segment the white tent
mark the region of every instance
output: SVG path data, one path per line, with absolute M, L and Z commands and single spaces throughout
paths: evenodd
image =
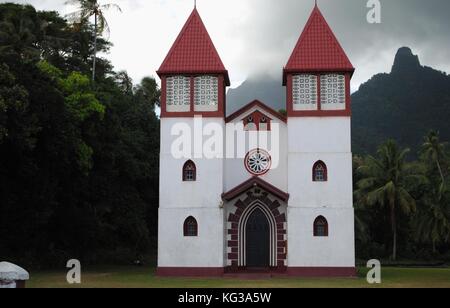
M 29 280 L 29 274 L 27 271 L 20 267 L 11 263 L 7 262 L 0 262 L 0 281 L 8 282 L 12 282 Z

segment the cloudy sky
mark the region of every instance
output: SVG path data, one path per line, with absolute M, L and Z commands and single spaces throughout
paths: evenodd
M 318 0 L 321 10 L 356 68 L 352 86 L 354 90 L 373 75 L 380 72 L 389 72 L 397 49 L 402 46 L 408 46 L 420 57 L 422 64 L 434 67 L 443 71 L 450 72 L 449 46 L 450 19 L 447 15 L 450 11 L 450 0 L 381 0 L 382 10 L 382 24 L 368 24 L 366 17 L 369 10 L 366 6 L 368 0 Z M 248 77 L 269 75 L 281 78 L 281 72 L 289 57 L 314 5 L 314 0 L 197 0 L 197 7 L 226 67 L 229 71 L 234 88 Z M 112 11 L 106 14 L 112 31 L 110 38 L 114 45 L 108 57 L 113 63 L 117 70 L 126 70 L 138 82 L 143 76 L 154 75 L 193 8 L 194 0 L 100 0 L 100 4 L 113 2 L 121 6 L 123 13 Z M 42 10 L 57 10 L 65 14 L 75 9 L 64 4 L 66 0 L 15 0 L 19 3 L 29 3 Z

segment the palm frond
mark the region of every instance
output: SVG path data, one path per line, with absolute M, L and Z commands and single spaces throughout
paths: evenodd
M 120 6 L 116 4 L 111 3 L 109 4 L 105 4 L 100 6 L 100 7 L 102 10 L 106 10 L 115 9 L 121 13 L 122 13 L 122 10 Z

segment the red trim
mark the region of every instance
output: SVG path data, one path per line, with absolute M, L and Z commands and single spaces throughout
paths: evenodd
M 226 88 L 227 84 L 225 84 L 224 77 L 223 75 L 218 75 L 218 103 L 219 107 L 218 112 L 222 116 L 220 117 L 225 118 L 226 114 Z
M 268 128 L 264 131 L 270 131 L 271 129 L 271 123 L 272 119 L 258 110 L 256 110 L 251 114 L 244 118 L 243 121 L 244 128 L 250 123 L 249 119 L 251 116 L 252 120 L 251 124 L 255 124 L 256 128 L 256 132 L 261 130 L 260 124 L 266 124 Z M 262 121 L 263 118 L 265 118 L 267 122 L 263 123 Z
M 167 109 L 166 105 L 167 97 L 167 77 L 165 76 L 161 76 L 161 116 L 162 118 L 163 114 L 167 114 Z
M 244 161 L 244 165 L 247 171 L 248 172 L 254 176 L 262 176 L 266 174 L 271 170 L 272 164 L 272 159 L 270 155 L 267 151 L 260 149 L 256 149 L 249 151 L 245 157 Z M 249 165 L 248 164 L 248 159 L 251 154 L 256 153 L 260 153 L 262 152 L 269 157 L 269 165 L 265 171 L 259 174 L 256 173 L 251 170 Z
M 270 278 L 273 276 L 282 275 L 286 274 L 287 267 L 283 266 L 264 268 L 259 269 L 235 266 L 229 266 L 225 268 L 225 275 L 231 278 L 240 279 L 248 279 L 254 277 L 258 275 L 270 275 L 268 276 L 260 276 L 263 278 Z
M 288 276 L 303 277 L 357 277 L 357 271 L 355 267 L 288 267 L 286 273 Z
M 213 267 L 209 268 L 205 267 L 194 267 L 190 268 L 182 267 L 158 267 L 156 272 L 156 276 L 165 277 L 221 277 L 225 274 L 225 269 L 221 267 Z
M 347 75 L 349 74 L 350 80 L 353 75 L 355 71 L 355 69 L 350 70 L 322 68 L 317 68 L 313 69 L 302 69 L 298 70 L 294 69 L 284 69 L 283 86 L 287 86 L 289 75 L 304 74 L 308 74 L 317 75 L 335 73 L 333 74 L 339 73 Z
M 350 117 L 351 115 L 351 111 L 343 110 L 331 110 L 329 111 L 319 110 L 317 111 L 293 111 L 289 113 L 288 112 L 288 117 Z
M 225 92 L 226 86 L 224 83 L 224 76 L 222 75 L 203 73 L 205 74 L 197 74 L 193 73 L 183 74 L 179 72 L 172 74 L 165 74 L 161 75 L 161 87 L 162 91 L 161 102 L 161 118 L 191 118 L 197 116 L 201 116 L 207 118 L 225 118 Z M 174 76 L 179 75 L 185 76 L 190 78 L 191 89 L 190 104 L 190 112 L 168 112 L 166 107 L 167 99 L 166 93 L 167 89 L 167 77 Z M 194 97 L 195 90 L 194 87 L 195 83 L 194 81 L 195 77 L 204 75 L 213 76 L 218 77 L 218 111 L 214 112 L 210 112 L 206 111 L 202 112 L 197 112 L 194 110 L 195 106 Z
M 304 73 L 310 74 L 317 75 L 318 81 L 318 95 L 317 100 L 318 110 L 299 111 L 295 111 L 293 107 L 293 96 L 292 92 L 293 86 L 293 74 L 288 74 L 287 77 L 286 89 L 287 93 L 286 95 L 287 99 L 287 109 L 288 117 L 349 117 L 352 115 L 351 106 L 351 91 L 350 86 L 351 74 L 347 72 L 338 71 L 338 73 L 344 73 L 345 77 L 346 97 L 346 110 L 321 110 L 320 76 L 323 74 L 337 73 L 329 70 L 325 71 L 320 71 L 320 73 L 309 71 Z M 296 74 L 303 72 L 292 72 Z
M 320 74 L 318 74 L 316 75 L 317 89 L 317 106 L 318 110 L 322 110 L 321 95 L 321 78 Z
M 351 116 L 351 113 L 351 77 L 352 77 L 351 74 L 347 73 L 346 75 L 345 73 L 345 78 L 346 96 L 346 110 L 348 110 Z
M 188 76 L 192 75 L 197 76 L 201 76 L 205 75 L 212 76 L 224 76 L 224 81 L 225 86 L 230 86 L 230 82 L 227 78 L 228 71 L 224 71 L 220 70 L 219 71 L 215 71 L 207 70 L 209 71 L 197 70 L 179 70 L 177 71 L 157 71 L 158 76 L 162 79 L 164 76 L 168 76 L 181 75 Z
M 267 182 L 263 180 L 259 177 L 253 177 L 229 191 L 223 194 L 222 195 L 222 200 L 229 201 L 237 197 L 249 189 L 253 187 L 258 186 L 262 188 L 283 201 L 286 202 L 289 200 L 289 194 L 284 192 Z
M 234 120 L 244 113 L 247 112 L 253 108 L 256 107 L 260 108 L 264 110 L 280 120 L 286 123 L 287 121 L 286 117 L 272 108 L 270 107 L 258 100 L 254 100 L 231 115 L 226 118 L 226 122 L 228 123 Z
M 205 267 L 188 268 L 184 267 L 158 267 L 156 271 L 156 276 L 161 277 L 218 277 L 222 277 L 227 274 L 261 274 L 266 273 L 270 275 L 270 277 L 284 276 L 299 277 L 343 277 L 352 278 L 357 277 L 357 271 L 355 267 L 285 267 L 281 266 L 276 268 L 272 268 L 260 271 L 248 270 L 244 268 L 240 268 L 235 266 L 234 266 L 224 268 L 220 267 L 213 267 L 209 268 Z M 241 277 L 237 276 L 232 278 L 241 279 L 244 279 L 248 277 L 244 276 Z
M 276 226 L 276 232 L 271 235 L 277 235 L 273 239 L 271 250 L 276 248 L 276 251 L 271 251 L 271 253 L 275 253 L 272 257 L 271 264 L 277 264 L 277 269 L 285 268 L 285 266 L 287 255 L 287 240 L 285 239 L 287 232 L 285 227 L 286 223 L 286 215 L 280 213 L 279 209 L 281 205 L 277 200 L 273 201 L 265 194 L 261 197 L 254 196 L 252 192 L 247 192 L 246 196 L 242 199 L 237 200 L 234 205 L 236 208 L 235 212 L 230 214 L 228 218 L 228 222 L 231 222 L 231 226 L 228 230 L 228 239 L 232 238 L 228 243 L 228 247 L 232 249 L 232 253 L 237 253 L 237 255 L 229 255 L 228 261 L 231 261 L 232 267 L 234 271 L 239 270 L 249 270 L 238 266 L 246 263 L 239 264 L 239 259 L 244 257 L 245 253 L 245 242 L 243 242 L 243 229 L 238 228 L 245 228 L 245 224 L 241 225 L 237 223 L 246 218 L 242 216 L 247 212 L 248 213 L 247 208 L 257 202 L 263 207 L 265 208 L 266 217 L 271 221 L 275 220 Z M 240 240 L 238 237 L 233 240 L 233 235 L 237 235 L 241 234 Z M 270 218 L 266 215 L 271 215 L 271 218 Z M 245 262 L 242 258 L 241 262 Z
M 195 113 L 195 77 L 190 76 L 190 113 Z

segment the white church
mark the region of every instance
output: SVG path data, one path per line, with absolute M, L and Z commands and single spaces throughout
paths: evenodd
M 355 276 L 354 212 L 352 190 L 351 115 L 350 81 L 355 70 L 316 4 L 283 71 L 282 82 L 287 91 L 286 114 L 276 111 L 259 101 L 250 102 L 243 108 L 228 116 L 226 110 L 226 89 L 230 84 L 229 76 L 198 12 L 194 9 L 158 71 L 162 87 L 161 112 L 160 193 L 159 216 L 158 263 L 157 274 L 161 276 L 221 276 L 231 274 L 260 272 L 291 276 Z M 278 148 L 251 147 L 242 158 L 200 158 L 193 149 L 190 158 L 176 159 L 172 152 L 172 145 L 177 136 L 173 135 L 173 127 L 181 123 L 194 130 L 195 122 L 200 116 L 204 124 L 215 123 L 225 130 L 226 124 L 241 123 L 244 133 L 270 134 L 276 126 L 279 135 Z M 273 162 L 273 151 L 279 154 L 275 168 Z

